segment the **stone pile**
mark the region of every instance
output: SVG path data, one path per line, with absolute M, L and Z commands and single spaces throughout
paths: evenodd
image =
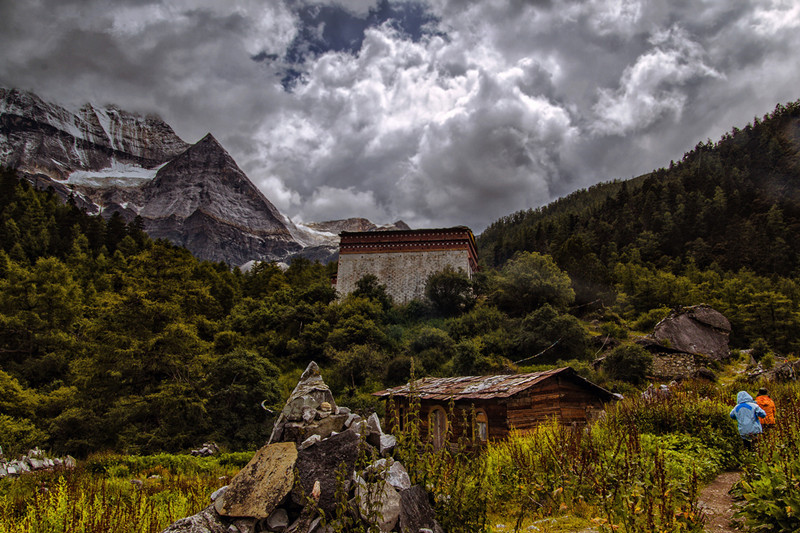
M 207 457 L 216 454 L 220 451 L 218 447 L 213 441 L 209 443 L 204 443 L 201 447 L 197 449 L 191 450 L 190 454 L 193 456 Z
M 18 459 L 7 461 L 2 454 L 2 449 L 0 449 L 0 478 L 17 476 L 31 472 L 44 471 L 51 471 L 59 469 L 73 469 L 76 465 L 76 460 L 69 455 L 64 458 L 50 458 L 46 457 L 43 451 L 37 447 L 29 450 L 27 454 L 23 455 Z
M 305 371 L 277 420 L 269 441 L 231 481 L 211 496 L 212 504 L 199 513 L 174 523 L 162 533 L 249 533 L 272 532 L 295 533 L 329 533 L 357 528 L 356 524 L 376 524 L 383 533 L 392 531 L 434 533 L 443 531 L 436 521 L 427 491 L 422 486 L 412 486 L 406 469 L 389 455 L 397 444 L 394 436 L 383 434 L 377 415 L 372 414 L 366 420 L 344 407 L 338 407 L 316 364 L 311 362 Z M 364 456 L 370 458 L 365 468 L 357 468 Z

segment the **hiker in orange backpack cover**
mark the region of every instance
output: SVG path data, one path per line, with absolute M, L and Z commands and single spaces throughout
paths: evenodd
M 759 407 L 760 407 L 766 412 L 766 417 L 761 421 L 765 432 L 775 426 L 775 405 L 773 401 L 769 396 L 766 388 L 759 388 L 758 395 L 755 400 Z

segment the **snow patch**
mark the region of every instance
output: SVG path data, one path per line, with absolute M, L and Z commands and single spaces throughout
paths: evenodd
M 86 171 L 80 170 L 72 172 L 67 179 L 67 183 L 73 185 L 86 185 L 96 187 L 125 187 L 138 186 L 154 179 L 159 169 L 163 167 L 166 163 L 152 169 L 148 169 L 135 165 L 127 164 L 114 161 L 110 167 L 96 171 Z
M 338 245 L 340 239 L 338 235 L 330 232 L 321 231 L 313 229 L 301 223 L 296 223 L 284 215 L 284 221 L 292 237 L 304 247 L 327 245 Z

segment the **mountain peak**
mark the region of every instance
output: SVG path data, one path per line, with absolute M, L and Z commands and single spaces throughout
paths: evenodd
M 218 146 L 224 150 L 222 146 L 213 135 L 209 132 L 199 141 L 195 144 L 212 144 Z

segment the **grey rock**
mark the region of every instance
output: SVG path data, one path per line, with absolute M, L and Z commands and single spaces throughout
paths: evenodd
M 27 457 L 30 458 L 44 459 L 44 452 L 37 447 L 33 448 L 35 449 L 30 449 L 27 454 Z
M 228 526 L 228 533 L 255 533 L 256 520 L 251 518 L 240 518 L 235 520 Z
M 423 487 L 418 484 L 408 489 L 400 491 L 401 505 L 401 509 L 399 515 L 399 522 L 401 531 L 419 531 L 423 529 L 434 530 L 436 526 L 435 513 L 428 498 L 428 494 Z
M 360 416 L 354 413 L 345 413 L 348 415 L 345 423 L 345 427 L 350 428 L 353 423 L 356 423 L 362 420 Z M 344 413 L 339 413 L 342 414 L 346 414 Z
M 397 444 L 397 439 L 392 435 L 382 434 L 379 439 L 378 448 L 381 455 L 386 455 L 393 451 Z
M 320 485 L 320 491 L 319 508 L 328 513 L 334 513 L 336 505 L 336 492 L 339 487 L 337 476 L 342 465 L 344 466 L 344 479 L 351 479 L 355 468 L 355 463 L 358 457 L 360 440 L 357 435 L 348 431 L 336 435 L 324 440 L 310 448 L 298 452 L 296 467 L 298 474 L 298 482 L 292 492 L 292 500 L 299 505 L 305 505 L 314 488 L 314 484 L 317 480 Z
M 285 509 L 279 508 L 274 510 L 266 520 L 266 524 L 269 529 L 273 531 L 282 531 L 288 527 L 289 523 L 288 514 Z
M 296 422 L 303 419 L 303 409 L 310 406 L 315 409 L 324 402 L 328 402 L 334 410 L 335 402 L 328 386 L 324 383 L 317 365 L 312 361 L 307 367 L 289 398 L 275 423 L 270 439 L 270 443 L 292 440 L 302 435 L 294 434 L 290 439 L 284 438 L 284 429 L 288 422 Z M 311 434 L 302 436 L 297 442 L 301 442 Z
M 221 487 L 216 490 L 211 494 L 210 499 L 213 503 L 214 502 L 218 499 L 223 496 L 226 491 L 228 487 L 228 485 L 224 485 L 226 486 Z
M 74 469 L 77 465 L 76 459 L 71 456 L 72 455 L 68 455 L 64 458 L 63 463 L 64 467 L 68 469 Z
M 232 521 L 221 516 L 215 510 L 213 504 L 196 514 L 189 517 L 178 520 L 165 529 L 162 533 L 229 533 L 228 527 Z
M 319 435 L 312 435 L 302 442 L 299 447 L 300 450 L 304 450 L 309 447 L 321 441 L 322 437 Z
M 730 353 L 728 343 L 731 329 L 729 321 L 720 313 L 708 306 L 701 305 L 674 310 L 664 319 L 655 326 L 652 336 L 659 343 L 667 346 L 671 349 L 696 354 L 701 354 L 719 360 L 729 357 Z
M 381 532 L 388 532 L 393 530 L 397 523 L 401 512 L 401 496 L 393 487 L 384 481 L 374 483 L 359 484 L 356 488 L 356 497 L 359 502 L 359 511 L 362 519 L 376 523 L 379 527 Z
M 321 517 L 315 517 L 308 513 L 304 513 L 285 531 L 288 533 L 319 533 L 320 529 Z
M 46 464 L 44 460 L 28 457 L 27 462 L 31 469 L 31 470 L 35 471 L 42 470 L 46 468 Z
M 370 434 L 375 434 L 379 435 L 383 433 L 381 428 L 379 416 L 376 413 L 372 413 L 367 420 L 367 427 L 369 430 Z
M 309 406 L 305 406 L 302 411 L 302 420 L 307 424 L 318 418 L 318 411 L 314 408 Z
M 348 407 L 344 406 L 339 406 L 335 412 L 335 414 L 338 414 L 343 415 L 341 414 L 347 415 L 351 414 L 351 410 Z
M 399 461 L 395 461 L 390 466 L 386 474 L 386 481 L 396 489 L 400 491 L 410 489 L 411 485 L 410 478 L 404 466 Z

